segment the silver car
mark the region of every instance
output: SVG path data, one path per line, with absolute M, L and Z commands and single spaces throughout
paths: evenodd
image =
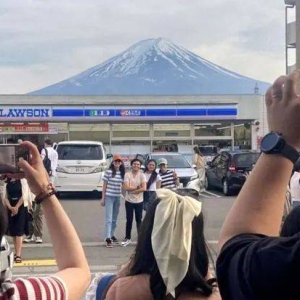
M 200 193 L 200 182 L 198 174 L 189 161 L 183 155 L 179 153 L 167 152 L 154 152 L 156 153 L 151 153 L 144 155 L 137 155 L 136 157 L 142 160 L 144 166 L 149 159 L 153 159 L 158 162 L 159 159 L 164 158 L 168 161 L 168 169 L 173 170 L 177 173 L 180 180 L 180 187 L 188 189 L 192 189 Z

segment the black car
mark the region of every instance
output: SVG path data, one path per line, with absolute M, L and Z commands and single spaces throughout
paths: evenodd
M 212 162 L 208 163 L 206 171 L 206 188 L 210 189 L 211 187 L 222 188 L 225 195 L 229 195 L 238 190 L 242 187 L 245 182 L 247 177 L 252 170 L 253 166 L 257 161 L 261 153 L 250 151 L 224 151 L 219 154 L 214 158 Z

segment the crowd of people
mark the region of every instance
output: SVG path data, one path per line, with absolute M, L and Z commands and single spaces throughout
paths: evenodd
M 135 213 L 138 236 L 137 245 L 128 262 L 122 266 L 116 274 L 97 274 L 91 283 L 91 276 L 81 243 L 74 228 L 55 195 L 55 191 L 37 148 L 29 142 L 22 143 L 31 153 L 30 164 L 21 159 L 19 165 L 24 171 L 24 176 L 6 174 L 6 193 L 10 195 L 0 201 L 0 224 L 1 254 L 9 253 L 9 246 L 4 237 L 11 221 L 10 217 L 26 209 L 25 191 L 21 181 L 25 178 L 36 203 L 42 207 L 51 238 L 59 271 L 52 276 L 12 280 L 10 270 L 6 263 L 2 263 L 0 299 L 80 299 L 85 294 L 86 299 L 128 300 L 133 299 L 153 300 L 164 299 L 210 299 L 240 300 L 247 299 L 298 299 L 300 295 L 298 278 L 300 251 L 299 198 L 295 193 L 295 206 L 281 227 L 286 190 L 294 167 L 299 157 L 298 151 L 300 147 L 300 98 L 296 92 L 296 85 L 300 80 L 300 71 L 295 71 L 291 75 L 279 77 L 266 93 L 266 103 L 270 132 L 263 140 L 261 146 L 262 154 L 230 210 L 222 227 L 218 244 L 219 252 L 216 264 L 216 275 L 210 269 L 210 255 L 205 240 L 204 230 L 205 226 L 201 202 L 189 195 L 181 194 L 175 189 L 178 181 L 176 174 L 168 172 L 166 160 L 162 159 L 158 162 L 160 172 L 156 173 L 156 161 L 148 161 L 146 171 L 141 173 L 141 163 L 137 158 L 131 162 L 132 170 L 126 173 L 122 164 L 122 157 L 115 155 L 112 163 L 104 178 L 104 190 L 101 203 L 106 209 L 106 234 L 107 244 L 116 243 L 115 232 L 122 188 L 125 190 L 126 224 L 125 240 L 121 244 L 126 245 L 130 244 L 133 219 Z M 20 229 L 24 231 L 24 216 L 20 215 L 20 225 L 9 228 L 17 237 Z M 295 168 L 291 183 L 293 191 L 299 183 L 299 169 Z M 16 252 L 20 242 L 15 238 Z M 142 220 L 143 210 L 147 210 L 145 216 Z
M 157 161 L 153 159 L 146 161 L 144 170 L 141 169 L 142 163 L 138 158 L 131 160 L 131 170 L 125 173 L 125 169 L 121 155 L 113 155 L 111 164 L 105 173 L 103 179 L 104 183 L 100 204 L 105 207 L 106 213 L 105 239 L 107 248 L 111 248 L 116 245 L 126 246 L 131 243 L 131 234 L 134 215 L 138 232 L 142 222 L 143 210 L 147 211 L 150 204 L 157 199 L 157 189 L 164 188 L 176 191 L 180 184 L 180 179 L 175 170 L 168 169 L 168 162 L 166 158 L 161 158 Z M 122 191 L 125 191 L 126 227 L 124 240 L 120 242 L 115 236 L 115 230 L 117 225 L 117 221 L 122 195 Z M 194 146 L 194 152 L 193 163 L 198 173 L 200 181 L 202 187 L 204 187 L 205 175 L 205 160 L 198 147 Z M 159 168 L 158 172 L 155 170 Z
M 179 185 L 179 178 L 176 172 L 168 169 L 168 163 L 166 159 L 162 158 L 157 162 L 152 159 L 146 162 L 145 171 L 141 170 L 142 163 L 138 158 L 131 160 L 131 169 L 126 174 L 121 155 L 114 155 L 110 167 L 105 173 L 103 179 L 103 183 L 102 197 L 100 203 L 106 209 L 106 215 L 105 238 L 107 248 L 111 248 L 118 243 L 122 246 L 126 246 L 131 243 L 131 235 L 134 216 L 135 217 L 137 232 L 139 232 L 143 216 L 143 210 L 147 211 L 149 206 L 157 199 L 157 189 L 164 188 L 175 190 Z M 123 191 L 125 191 L 125 201 L 126 221 L 125 238 L 120 243 L 115 236 L 115 231 L 117 224 L 117 220 Z M 157 166 L 159 167 L 159 172 L 156 172 Z

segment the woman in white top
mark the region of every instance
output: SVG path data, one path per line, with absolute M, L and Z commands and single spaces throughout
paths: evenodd
M 205 160 L 198 146 L 195 146 L 194 148 L 194 152 L 193 163 L 196 167 L 201 185 L 201 189 L 202 188 L 204 187 L 205 177 Z
M 126 192 L 125 198 L 126 220 L 126 233 L 125 238 L 121 244 L 121 246 L 127 246 L 131 241 L 131 235 L 133 219 L 133 215 L 135 214 L 136 224 L 138 233 L 142 221 L 143 207 L 143 193 L 146 189 L 146 178 L 143 172 L 140 171 L 141 165 L 141 161 L 138 159 L 133 159 L 131 162 L 131 170 L 125 174 L 124 183 L 124 188 Z
M 155 160 L 154 159 L 150 159 L 147 163 L 145 170 L 145 174 L 147 182 L 147 189 L 144 193 L 144 203 L 143 207 L 146 212 L 148 208 L 148 207 L 156 198 L 157 197 L 156 190 L 161 187 L 161 179 L 160 175 L 156 172 L 157 164 Z

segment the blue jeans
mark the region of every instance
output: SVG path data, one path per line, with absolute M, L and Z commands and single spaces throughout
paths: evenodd
M 117 220 L 119 212 L 120 202 L 120 196 L 105 196 L 105 200 L 106 218 L 106 225 L 105 230 L 106 238 L 110 238 L 114 235 L 117 224 Z

